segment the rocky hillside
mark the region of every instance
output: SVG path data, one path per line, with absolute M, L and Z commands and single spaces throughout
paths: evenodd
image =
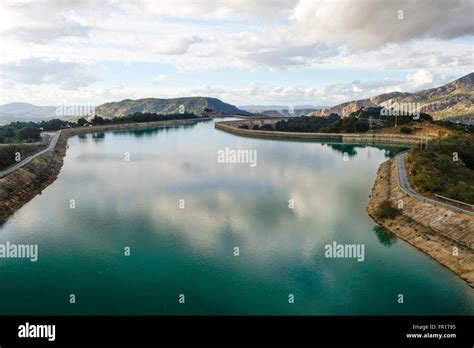
M 184 108 L 184 112 L 193 113 L 198 115 L 202 115 L 209 111 L 214 114 L 231 115 L 253 115 L 250 113 L 240 109 L 233 105 L 225 103 L 218 99 L 205 97 L 184 97 L 182 98 L 161 99 L 159 98 L 150 98 L 134 100 L 127 99 L 119 102 L 111 102 L 100 105 L 96 109 L 96 115 L 106 118 L 123 117 L 138 112 L 147 112 L 165 114 L 179 113 L 181 104 Z
M 394 92 L 382 94 L 371 98 L 352 101 L 337 105 L 328 109 L 311 113 L 310 116 L 323 116 L 332 113 L 336 113 L 343 116 L 348 116 L 351 112 L 356 111 L 361 107 L 382 106 L 392 103 L 420 103 L 421 111 L 431 115 L 436 119 L 445 119 L 453 117 L 466 116 L 474 116 L 474 73 L 469 74 L 454 81 L 438 87 L 413 93 Z

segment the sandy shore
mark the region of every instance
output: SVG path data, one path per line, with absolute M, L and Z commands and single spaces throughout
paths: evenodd
M 422 202 L 405 194 L 398 186 L 396 159 L 391 159 L 381 164 L 378 171 L 376 180 L 372 189 L 371 199 L 367 208 L 369 215 L 380 225 L 425 253 L 441 264 L 452 271 L 464 280 L 472 287 L 474 287 L 474 217 L 467 214 L 457 212 Z M 394 219 L 377 219 L 375 212 L 380 203 L 388 198 L 396 207 L 399 201 L 403 200 L 403 208 L 398 216 Z

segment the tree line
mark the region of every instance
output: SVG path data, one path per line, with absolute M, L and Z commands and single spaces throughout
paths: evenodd
M 45 120 L 40 122 L 12 122 L 7 125 L 0 126 L 0 143 L 19 143 L 36 142 L 40 140 L 40 133 L 43 131 L 56 131 L 61 129 L 78 127 L 102 125 L 152 122 L 169 120 L 194 119 L 200 117 L 192 113 L 161 114 L 151 113 L 142 113 L 138 112 L 124 117 L 116 117 L 108 119 L 96 115 L 88 119 L 82 117 L 75 121 L 66 121 L 58 119 Z

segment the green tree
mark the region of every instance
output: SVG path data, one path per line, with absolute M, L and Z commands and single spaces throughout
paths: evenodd
M 77 120 L 77 124 L 82 127 L 83 126 L 86 124 L 87 124 L 88 121 L 84 118 L 82 118 L 84 117 L 80 118 Z
M 369 129 L 369 125 L 368 121 L 364 119 L 359 119 L 355 124 L 355 130 L 358 132 L 367 132 Z
M 17 132 L 17 136 L 19 140 L 37 141 L 40 139 L 40 135 L 41 131 L 37 128 L 28 126 L 29 127 L 24 127 L 18 130 Z
M 95 125 L 102 125 L 106 122 L 105 121 L 102 117 L 95 115 L 91 122 Z

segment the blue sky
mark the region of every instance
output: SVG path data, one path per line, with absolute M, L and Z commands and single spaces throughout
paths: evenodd
M 473 1 L 456 0 L 448 2 L 440 0 L 411 1 L 367 0 L 272 0 L 250 1 L 218 0 L 94 1 L 66 2 L 57 0 L 25 1 L 5 0 L 0 13 L 0 28 L 2 41 L 1 86 L 0 103 L 20 101 L 44 105 L 56 105 L 64 102 L 98 104 L 109 101 L 150 97 L 207 96 L 216 97 L 233 104 L 299 104 L 330 105 L 393 91 L 413 91 L 443 84 L 473 71 Z

